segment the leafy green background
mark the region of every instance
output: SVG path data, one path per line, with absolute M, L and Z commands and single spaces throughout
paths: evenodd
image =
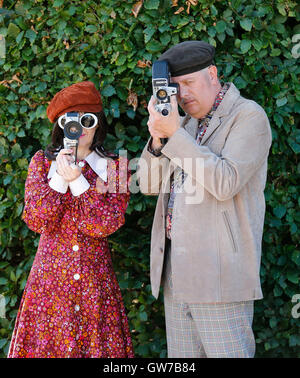
M 300 293 L 299 282 L 300 251 L 299 244 L 300 213 L 299 209 L 300 133 L 298 128 L 300 107 L 299 78 L 299 63 L 291 52 L 294 46 L 291 37 L 300 32 L 299 11 L 296 1 L 286 0 L 179 1 L 163 0 L 128 1 L 50 1 L 34 0 L 7 1 L 0 1 L 0 33 L 5 37 L 6 57 L 0 60 L 0 252 L 0 293 L 6 298 L 6 318 L 0 319 L 0 356 L 6 356 L 22 292 L 35 255 L 39 239 L 22 221 L 24 186 L 29 161 L 37 150 L 46 146 L 52 130 L 46 116 L 47 104 L 57 91 L 73 83 L 84 80 L 92 80 L 101 91 L 111 130 L 107 140 L 107 147 L 114 150 L 127 149 L 129 159 L 139 156 L 148 137 L 146 105 L 151 94 L 151 63 L 170 46 L 187 39 L 203 39 L 217 47 L 216 62 L 222 80 L 234 82 L 244 96 L 253 99 L 264 107 L 269 117 L 273 134 L 273 142 L 270 154 L 268 180 L 265 195 L 267 203 L 261 274 L 264 296 L 263 300 L 256 302 L 254 326 L 257 344 L 257 357 L 299 357 L 300 335 L 299 328 L 300 320 L 291 316 L 293 294 Z M 156 199 L 137 193 L 132 195 L 125 226 L 111 237 L 112 254 L 129 319 L 136 356 L 143 357 L 166 357 L 166 348 L 162 296 L 156 301 L 151 295 L 149 280 L 149 250 L 151 225 Z

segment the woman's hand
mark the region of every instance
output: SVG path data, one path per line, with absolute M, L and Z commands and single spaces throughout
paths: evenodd
M 70 155 L 74 152 L 70 149 L 61 149 L 59 153 L 56 158 L 57 166 L 57 173 L 63 177 L 67 182 L 71 182 L 79 177 L 81 173 L 81 169 L 77 166 L 75 165 L 70 165 L 74 162 L 74 158 Z

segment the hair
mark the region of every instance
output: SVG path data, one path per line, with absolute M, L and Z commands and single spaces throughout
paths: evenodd
M 203 72 L 204 77 L 208 84 L 210 84 L 210 77 L 209 68 L 211 67 L 215 67 L 213 66 L 217 67 L 213 64 L 210 65 L 202 70 Z M 217 77 L 218 81 L 220 82 L 218 75 Z
M 117 155 L 104 149 L 103 145 L 108 129 L 108 124 L 105 116 L 104 111 L 99 111 L 101 112 L 94 113 L 98 120 L 98 126 L 95 132 L 93 140 L 89 150 L 95 151 L 99 156 L 104 157 L 102 156 L 113 158 L 117 158 Z M 46 147 L 45 152 L 45 156 L 50 160 L 56 160 L 56 157 L 60 150 L 64 148 L 64 142 L 63 144 L 64 134 L 63 129 L 59 125 L 57 119 L 53 125 L 53 129 L 51 137 L 51 143 Z

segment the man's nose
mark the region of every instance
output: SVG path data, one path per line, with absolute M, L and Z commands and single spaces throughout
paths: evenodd
M 186 98 L 188 94 L 188 90 L 186 86 L 182 85 L 179 88 L 179 97 L 182 99 Z

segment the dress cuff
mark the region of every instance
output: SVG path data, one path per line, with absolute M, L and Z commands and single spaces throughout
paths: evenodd
M 66 182 L 62 176 L 61 176 L 56 172 L 55 172 L 49 182 L 49 186 L 54 190 L 60 193 L 66 194 L 65 193 L 67 192 L 68 188 L 68 182 Z
M 72 196 L 78 196 L 82 194 L 89 189 L 90 185 L 82 173 L 78 178 L 70 182 L 69 181 L 69 186 L 72 194 L 74 195 Z

